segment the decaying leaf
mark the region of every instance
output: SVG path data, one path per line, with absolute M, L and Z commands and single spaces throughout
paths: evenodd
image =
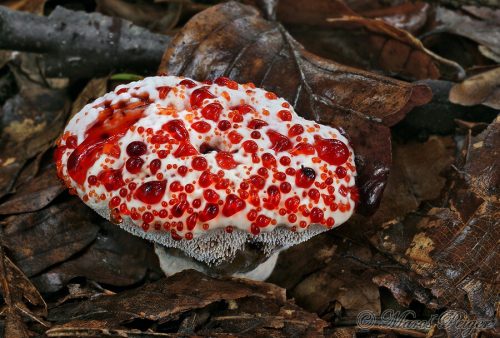
M 402 29 L 414 34 L 423 29 L 427 22 L 429 14 L 432 12 L 432 6 L 428 3 L 420 1 L 413 1 L 411 2 L 405 2 L 388 7 L 378 8 L 360 12 L 358 13 L 362 16 L 370 18 L 378 18 L 399 29 Z
M 66 121 L 67 109 L 66 94 L 60 90 L 49 89 L 39 86 L 32 86 L 10 98 L 0 109 L 0 113 L 2 128 L 0 132 L 0 197 L 8 193 L 12 187 L 20 171 L 28 159 L 48 149 L 52 143 L 59 135 Z
M 160 271 L 157 259 L 151 243 L 121 230 L 117 226 L 99 218 L 91 224 L 89 231 L 94 229 L 98 224 L 100 228 L 93 243 L 83 252 L 77 256 L 67 260 L 37 276 L 33 280 L 35 285 L 43 292 L 54 292 L 60 290 L 72 279 L 76 277 L 85 277 L 90 280 L 109 285 L 120 287 L 133 285 L 143 280 L 149 271 Z
M 292 248 L 281 254 L 277 266 L 269 280 L 285 288 L 301 307 L 320 314 L 325 317 L 335 316 L 337 320 L 343 317 L 355 318 L 359 311 L 368 310 L 380 314 L 380 297 L 378 287 L 370 280 L 376 275 L 375 261 L 381 262 L 381 257 L 376 258 L 369 246 L 357 244 L 349 240 L 335 237 L 327 233 L 316 236 L 307 242 Z M 332 308 L 335 304 L 340 308 L 340 312 L 332 314 Z
M 40 174 L 22 185 L 17 189 L 16 193 L 5 202 L 0 205 L 0 215 L 4 215 L 31 212 L 39 210 L 46 206 L 65 190 L 64 186 L 57 177 L 55 167 L 54 165 L 51 165 L 46 168 L 44 168 Z
M 49 319 L 59 324 L 47 331 L 47 336 L 67 336 L 83 330 L 101 330 L 152 329 L 159 333 L 177 332 L 189 335 L 241 334 L 263 336 L 321 336 L 326 323 L 313 314 L 304 311 L 286 299 L 285 290 L 271 284 L 237 279 L 215 279 L 192 270 L 188 270 L 133 290 L 123 292 L 115 296 L 103 297 L 85 302 L 65 304 L 50 310 Z
M 499 67 L 492 70 L 473 76 L 458 84 L 454 85 L 450 91 L 449 98 L 451 102 L 467 106 L 482 104 L 495 109 L 500 109 L 500 67 Z
M 74 199 L 68 202 L 53 205 L 40 211 L 11 216 L 2 221 L 3 225 L 2 232 L 2 244 L 8 251 L 15 262 L 28 276 L 32 276 L 56 264 L 66 260 L 80 251 L 91 243 L 96 237 L 99 228 L 95 223 L 100 220 L 99 216 L 93 213 L 79 201 Z
M 409 109 L 429 101 L 431 94 L 427 87 L 413 85 L 353 69 L 318 57 L 306 51 L 277 23 L 264 20 L 253 7 L 231 2 L 211 7 L 192 18 L 174 39 L 164 55 L 159 71 L 174 75 L 182 75 L 200 79 L 212 79 L 223 74 L 241 82 L 252 81 L 258 86 L 274 92 L 291 102 L 299 113 L 304 117 L 345 129 L 353 145 L 357 157 L 359 186 L 362 200 L 361 210 L 367 211 L 375 207 L 383 190 L 390 163 L 390 135 L 387 127 L 401 120 Z
M 6 337 L 19 337 L 26 338 L 30 336 L 29 331 L 23 322 L 23 317 L 26 317 L 46 325 L 42 317 L 47 317 L 47 305 L 37 290 L 24 274 L 5 254 L 2 247 L 0 245 L 0 283 L 2 295 L 6 306 L 5 312 L 6 318 L 5 329 L 4 333 Z
M 443 7 L 438 7 L 436 11 L 436 18 L 438 24 L 435 30 L 437 32 L 447 32 L 468 38 L 476 42 L 480 45 L 487 47 L 489 51 L 495 55 L 495 59 L 500 57 L 500 25 L 498 21 L 492 20 L 480 20 Z
M 418 274 L 420 283 L 431 290 L 437 301 L 436 306 L 445 306 L 456 307 L 470 311 L 479 317 L 490 318 L 494 315 L 496 287 L 498 280 L 498 273 L 497 269 L 500 255 L 498 251 L 500 210 L 498 195 L 500 188 L 500 157 L 498 153 L 500 146 L 500 118 L 497 118 L 487 129 L 477 136 L 469 139 L 465 144 L 462 160 L 458 163 L 454 177 L 448 184 L 449 190 L 444 199 L 442 206 L 432 207 L 427 213 L 411 214 L 403 221 L 389 224 L 373 238 L 374 244 L 381 250 L 389 253 L 403 264 Z
M 351 17 L 334 18 L 327 20 L 332 24 L 330 29 L 335 32 L 338 39 L 345 43 L 350 43 L 361 57 L 366 56 L 371 63 L 372 68 L 379 68 L 390 74 L 399 74 L 404 77 L 416 79 L 437 79 L 460 80 L 465 76 L 465 72 L 460 65 L 452 61 L 445 59 L 425 48 L 421 42 L 407 31 L 397 28 L 382 20 L 364 18 L 357 16 L 349 16 Z M 355 48 L 356 43 L 362 46 Z M 342 32 L 346 38 L 342 39 Z M 354 36 L 356 42 L 352 41 Z

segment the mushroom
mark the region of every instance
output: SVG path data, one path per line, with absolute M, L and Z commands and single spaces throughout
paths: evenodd
M 354 179 L 356 175 L 353 152 L 346 138 L 337 130 L 299 117 L 288 102 L 272 93 L 255 87 L 252 83 L 239 84 L 223 76 L 212 81 L 198 82 L 187 78 L 168 76 L 156 76 L 119 86 L 113 91 L 87 105 L 71 119 L 59 140 L 55 155 L 58 174 L 68 188 L 98 213 L 133 234 L 153 241 L 163 270 L 169 275 L 187 268 L 193 268 L 214 275 L 228 274 L 262 280 L 268 277 L 281 250 L 304 241 L 322 232 L 344 223 L 352 214 L 358 197 Z

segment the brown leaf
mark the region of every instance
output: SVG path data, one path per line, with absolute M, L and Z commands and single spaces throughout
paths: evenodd
M 129 1 L 119 0 L 97 0 L 97 11 L 110 16 L 116 16 L 131 21 L 136 25 L 145 27 L 152 31 L 165 34 L 168 34 L 177 23 L 182 13 L 183 6 L 182 2 L 173 1 L 168 3 L 135 2 L 131 3 Z
M 500 25 L 498 21 L 490 20 L 492 21 L 479 20 L 467 15 L 462 14 L 458 11 L 454 11 L 443 7 L 438 7 L 436 11 L 436 19 L 439 23 L 435 29 L 436 32 L 446 32 L 462 36 L 470 39 L 487 48 L 495 55 L 494 60 L 500 57 Z M 485 32 L 489 32 L 486 35 Z
M 458 84 L 454 85 L 450 91 L 449 98 L 452 103 L 468 106 L 482 104 L 495 109 L 500 109 L 500 67 L 495 68 L 495 69 L 473 76 Z
M 94 242 L 79 256 L 72 258 L 34 278 L 34 283 L 42 292 L 54 292 L 62 288 L 72 279 L 76 277 L 83 277 L 101 283 L 120 287 L 132 285 L 143 280 L 148 270 L 161 271 L 151 243 L 126 232 L 115 225 L 99 219 L 91 225 L 100 224 L 101 228 Z
M 432 8 L 428 3 L 417 1 L 413 1 L 411 2 L 404 2 L 400 4 L 396 4 L 393 6 L 368 10 L 363 12 L 359 12 L 359 15 L 370 18 L 378 18 L 399 29 L 405 30 L 413 34 L 419 32 L 425 25 Z
M 380 69 L 389 74 L 398 74 L 404 77 L 414 79 L 438 79 L 459 80 L 465 76 L 465 72 L 460 65 L 452 61 L 445 59 L 425 48 L 418 39 L 406 31 L 395 27 L 384 21 L 377 19 L 369 19 L 356 16 L 333 18 L 328 20 L 331 24 L 330 29 L 341 31 L 336 33 L 341 42 L 351 44 L 356 52 L 370 60 L 373 68 Z M 356 48 L 356 44 L 362 45 Z M 343 40 L 341 33 L 345 36 Z
M 25 316 L 41 323 L 45 324 L 41 317 L 47 317 L 47 305 L 37 290 L 24 274 L 5 254 L 2 247 L 0 245 L 0 284 L 3 297 L 7 308 L 6 313 L 5 337 L 29 337 L 29 332 L 21 317 Z
M 362 206 L 365 211 L 374 208 L 384 187 L 390 161 L 390 135 L 387 127 L 401 120 L 409 109 L 429 101 L 431 95 L 427 87 L 416 86 L 346 67 L 318 57 L 306 51 L 277 23 L 264 20 L 254 8 L 231 2 L 211 7 L 192 18 L 174 39 L 164 55 L 159 71 L 174 75 L 182 75 L 199 79 L 214 78 L 221 75 L 228 76 L 240 82 L 252 81 L 258 86 L 277 93 L 292 103 L 301 116 L 345 129 L 353 144 L 357 158 L 359 187 L 361 192 Z
M 98 215 L 92 212 L 78 200 L 72 199 L 71 201 L 53 205 L 38 212 L 28 213 L 8 217 L 3 221 L 4 225 L 2 231 L 2 243 L 9 251 L 13 259 L 28 276 L 32 276 L 44 270 L 53 265 L 64 261 L 77 253 L 90 244 L 95 238 L 99 228 L 95 223 L 100 219 Z
M 500 157 L 498 153 L 500 137 L 500 118 L 497 118 L 485 131 L 465 143 L 464 156 L 449 184 L 449 190 L 440 207 L 431 208 L 427 213 L 411 214 L 401 223 L 397 222 L 388 226 L 378 234 L 374 242 L 377 247 L 390 254 L 419 275 L 419 282 L 431 291 L 438 301 L 437 306 L 453 306 L 470 311 L 479 317 L 490 318 L 494 315 L 494 298 L 497 273 L 494 268 L 500 259 L 497 248 L 500 237 L 498 230 L 500 215 L 500 205 L 497 194 L 500 190 Z
M 27 160 L 48 149 L 61 132 L 66 121 L 67 111 L 66 95 L 63 91 L 44 88 L 40 86 L 33 86 L 25 89 L 5 102 L 4 106 L 0 110 L 0 114 L 3 127 L 0 131 L 0 197 L 9 192 L 12 187 L 19 172 Z
M 190 335 L 237 334 L 264 336 L 270 335 L 279 337 L 289 335 L 302 336 L 306 335 L 315 336 L 321 335 L 326 323 L 313 314 L 308 313 L 286 300 L 285 290 L 271 284 L 247 280 L 227 279 L 215 279 L 192 270 L 188 270 L 150 284 L 145 285 L 137 289 L 123 292 L 114 296 L 104 297 L 89 301 L 62 305 L 51 310 L 49 318 L 59 325 L 46 332 L 50 336 L 66 330 L 102 329 L 121 329 L 141 327 L 141 330 L 149 329 L 158 332 L 182 333 Z
M 0 205 L 0 215 L 4 215 L 37 211 L 45 207 L 61 193 L 65 190 L 65 186 L 58 180 L 54 164 L 46 168 L 36 177 L 20 186 L 16 193 L 5 202 Z
M 293 247 L 281 254 L 276 267 L 268 281 L 286 288 L 290 295 L 296 299 L 298 305 L 310 311 L 329 317 L 332 304 L 337 303 L 343 310 L 334 316 L 355 317 L 361 310 L 369 310 L 380 314 L 380 297 L 378 287 L 371 280 L 378 271 L 371 264 L 381 257 L 375 258 L 369 246 L 357 244 L 347 239 L 343 240 L 328 234 L 321 234 L 302 244 Z

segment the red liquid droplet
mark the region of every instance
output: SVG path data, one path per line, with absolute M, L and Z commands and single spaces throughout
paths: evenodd
M 296 172 L 296 178 L 295 182 L 298 187 L 304 188 L 308 188 L 314 183 L 316 176 L 314 169 L 306 167 L 302 168 Z
M 170 212 L 173 216 L 178 218 L 182 216 L 189 206 L 188 202 L 186 201 L 182 201 L 176 204 L 172 207 Z
M 198 216 L 198 213 L 194 212 L 196 213 L 194 213 L 187 217 L 186 222 L 187 229 L 190 231 L 193 230 L 196 225 Z
M 291 190 L 291 184 L 287 182 L 284 182 L 280 184 L 280 188 L 281 192 L 285 193 L 289 193 Z
M 208 164 L 205 158 L 199 156 L 192 159 L 191 165 L 194 170 L 203 171 L 207 169 L 208 165 Z
M 292 154 L 297 155 L 303 154 L 304 155 L 313 155 L 315 154 L 315 150 L 313 146 L 311 144 L 303 142 L 301 142 L 296 145 L 291 152 Z
M 216 160 L 218 165 L 223 169 L 233 169 L 237 167 L 238 163 L 235 161 L 230 153 L 221 151 L 216 154 L 215 158 Z
M 270 224 L 271 219 L 268 217 L 264 215 L 259 215 L 256 220 L 256 222 L 255 222 L 258 227 L 265 227 Z
M 273 210 L 277 208 L 279 204 L 281 198 L 281 194 L 278 187 L 273 185 L 267 189 L 267 195 L 268 193 L 267 199 L 264 199 L 264 205 L 263 203 L 264 208 L 271 210 Z
M 218 216 L 219 211 L 219 207 L 217 204 L 209 203 L 208 203 L 200 214 L 198 219 L 202 222 L 206 222 L 213 219 Z
M 179 175 L 183 177 L 187 174 L 188 170 L 188 167 L 183 165 L 184 166 L 180 166 L 177 171 L 178 171 Z
M 289 210 L 293 212 L 296 212 L 300 203 L 300 198 L 296 196 L 288 198 L 285 202 L 285 207 Z
M 292 148 L 292 142 L 285 136 L 273 130 L 268 130 L 266 133 L 268 136 L 271 142 L 271 147 L 275 152 L 279 152 L 288 150 Z
M 322 222 L 324 218 L 324 214 L 322 210 L 316 207 L 314 207 L 311 211 L 310 216 L 311 222 L 314 223 L 320 223 Z
M 191 107 L 194 109 L 200 107 L 205 99 L 211 99 L 216 97 L 205 87 L 203 87 L 194 90 L 191 95 L 190 100 Z
M 144 163 L 144 161 L 142 158 L 138 157 L 131 157 L 126 161 L 126 165 L 125 166 L 128 172 L 134 174 L 139 173 Z
M 196 85 L 196 83 L 188 79 L 184 79 L 186 80 L 182 80 L 179 84 L 187 87 L 188 88 L 194 88 Z
M 207 133 L 211 128 L 210 124 L 204 121 L 200 121 L 193 123 L 191 126 L 193 129 L 199 133 Z
M 203 194 L 204 197 L 207 202 L 211 202 L 213 203 L 218 202 L 220 196 L 219 195 L 217 192 L 211 189 L 208 189 L 204 191 Z
M 256 189 L 261 190 L 264 188 L 266 180 L 262 177 L 257 175 L 252 175 L 249 179 L 251 184 L 256 188 Z
M 120 188 L 125 184 L 122 177 L 122 170 L 120 169 L 108 169 L 100 172 L 98 176 L 99 181 L 104 185 L 107 191 L 112 191 L 116 190 Z
M 177 120 L 172 120 L 166 123 L 162 126 L 162 129 L 168 132 L 175 139 L 179 141 L 188 141 L 189 139 L 189 134 L 187 130 L 184 125 L 183 121 L 176 119 Z
M 181 157 L 185 157 L 189 156 L 198 155 L 198 151 L 188 142 L 185 142 L 181 143 L 173 155 L 177 158 Z
M 335 171 L 338 178 L 340 179 L 344 178 L 347 174 L 347 171 L 344 167 L 340 166 L 338 167 L 337 167 Z
M 230 108 L 231 110 L 235 110 L 239 112 L 240 114 L 244 115 L 256 111 L 254 107 L 250 105 L 246 104 L 242 104 L 242 105 L 235 106 Z
M 277 162 L 275 158 L 272 154 L 268 153 L 264 153 L 262 156 L 262 165 L 263 163 L 264 167 L 269 168 L 275 167 L 277 166 Z
M 232 131 L 228 134 L 228 138 L 232 144 L 236 144 L 240 143 L 243 138 L 243 136 L 237 132 L 236 131 Z
M 253 119 L 248 123 L 247 127 L 251 129 L 260 129 L 263 127 L 268 125 L 268 123 L 260 119 Z
M 135 194 L 135 198 L 145 203 L 150 204 L 155 204 L 160 202 L 165 192 L 167 181 L 163 180 L 164 181 L 153 181 L 147 182 L 143 184 L 136 190 Z
M 144 155 L 147 151 L 147 147 L 145 143 L 140 141 L 135 141 L 128 144 L 128 145 L 126 149 L 127 154 L 130 156 L 139 156 Z
M 220 131 L 225 131 L 231 128 L 231 124 L 230 121 L 226 120 L 223 120 L 218 123 L 218 129 L 222 130 Z
M 299 135 L 303 133 L 304 131 L 304 129 L 302 125 L 296 124 L 289 129 L 288 134 L 289 137 L 294 137 Z
M 153 160 L 152 160 L 149 166 L 152 174 L 155 175 L 157 171 L 161 168 L 161 161 L 159 159 L 155 159 Z
M 340 166 L 346 162 L 349 157 L 349 151 L 346 145 L 342 142 L 338 140 L 334 139 L 322 139 L 316 136 L 315 141 L 315 147 L 319 157 L 323 160 L 332 165 Z
M 66 140 L 66 144 L 67 148 L 74 149 L 77 147 L 77 138 L 74 136 L 69 136 Z
M 214 81 L 217 85 L 222 86 L 226 86 L 231 89 L 236 90 L 238 89 L 238 84 L 234 81 L 226 77 L 219 77 Z
M 206 105 L 201 111 L 201 113 L 203 117 L 209 120 L 212 120 L 216 122 L 218 121 L 221 113 L 223 109 L 222 105 L 216 102 Z
M 282 121 L 291 121 L 292 119 L 292 115 L 290 111 L 286 110 L 282 110 L 278 112 L 277 115 Z
M 258 150 L 259 149 L 257 143 L 251 140 L 244 141 L 242 145 L 244 150 L 248 153 L 256 153 Z
M 226 198 L 226 199 L 222 212 L 224 216 L 229 217 L 239 212 L 244 209 L 246 205 L 245 201 L 244 201 L 236 195 L 234 194 L 229 194 Z

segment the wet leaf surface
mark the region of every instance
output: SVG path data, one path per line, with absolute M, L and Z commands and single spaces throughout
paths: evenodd
M 461 83 L 456 85 L 451 89 L 449 98 L 451 102 L 467 106 L 482 104 L 495 109 L 500 109 L 500 68 L 496 68 L 474 76 L 467 79 Z
M 264 20 L 255 9 L 232 2 L 213 7 L 195 16 L 174 39 L 171 46 L 165 53 L 160 71 L 175 75 L 180 74 L 198 79 L 213 78 L 222 75 L 228 76 L 238 81 L 252 81 L 258 86 L 277 93 L 292 103 L 299 114 L 307 118 L 345 129 L 357 155 L 359 185 L 362 201 L 361 210 L 370 211 L 377 205 L 384 187 L 390 163 L 390 135 L 387 127 L 399 121 L 411 107 L 425 103 L 431 98 L 426 86 L 416 86 L 352 69 L 308 53 L 277 23 Z

